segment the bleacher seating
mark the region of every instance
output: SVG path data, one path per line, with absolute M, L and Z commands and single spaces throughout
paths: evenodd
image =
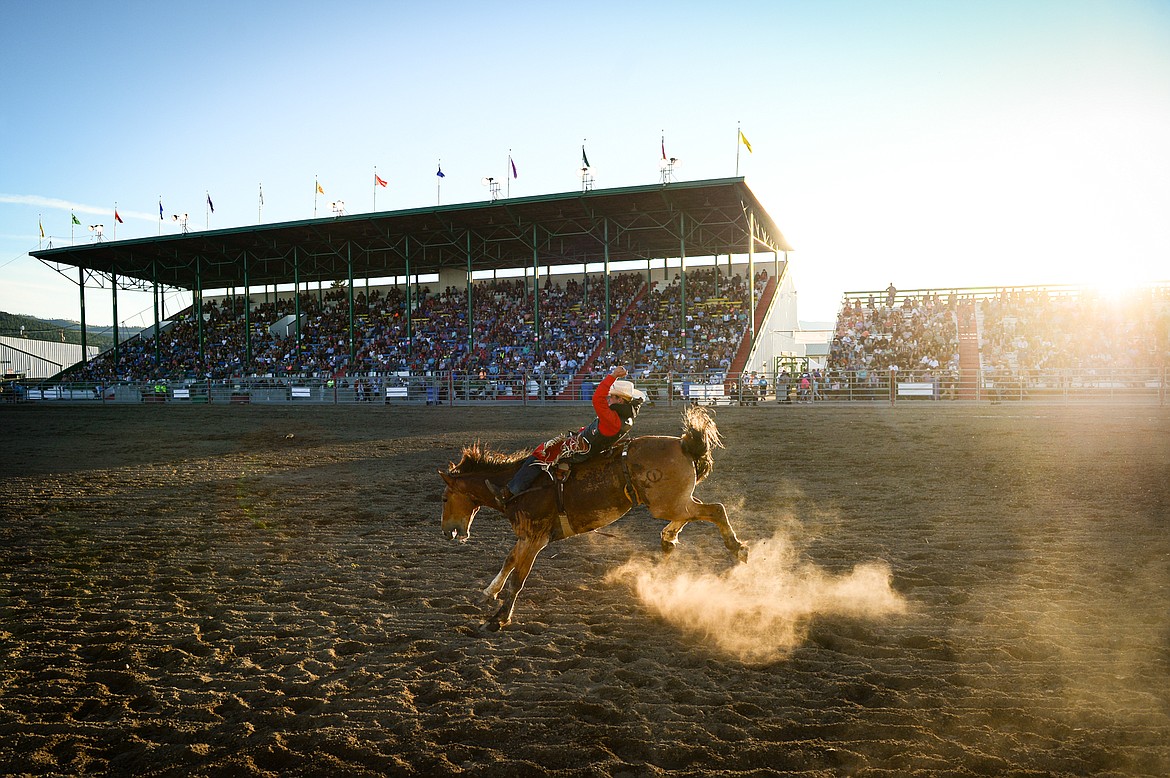
M 1170 286 L 1159 283 L 1122 299 L 1072 287 L 1023 287 L 998 289 L 926 290 L 897 294 L 893 300 L 878 292 L 855 294 L 847 297 L 839 313 L 828 364 L 831 371 L 882 372 L 896 366 L 903 381 L 953 380 L 974 385 L 976 375 L 1014 378 L 1041 370 L 1131 369 L 1158 366 L 1168 355 L 1167 335 L 1170 331 Z
M 747 328 L 746 282 L 739 275 L 720 275 L 717 293 L 713 269 L 688 272 L 686 330 L 682 329 L 681 279 L 647 290 L 641 273 L 614 274 L 610 279 L 610 299 L 615 318 L 610 350 L 603 350 L 605 321 L 598 305 L 604 278 L 544 280 L 539 291 L 541 343 L 536 344 L 531 288 L 522 280 L 475 281 L 473 294 L 474 338 L 467 338 L 467 290 L 449 287 L 436 294 L 425 287 L 412 291 L 414 310 L 408 331 L 405 290 L 399 287 L 354 294 L 354 356 L 349 357 L 349 291 L 341 285 L 318 293 L 302 292 L 296 305 L 289 299 L 255 305 L 248 315 L 252 360 L 248 362 L 242 299 L 204 303 L 203 356 L 199 356 L 197 323 L 191 309 L 174 317 L 174 325 L 160 336 L 157 348 L 150 334 L 121 343 L 116 366 L 109 351 L 68 376 L 69 380 L 89 380 L 101 383 L 162 378 L 197 379 L 252 375 L 284 379 L 293 377 L 452 371 L 483 374 L 484 378 L 528 372 L 544 396 L 567 396 L 593 361 L 637 366 L 645 373 L 669 370 L 696 372 L 726 370 Z M 298 347 L 295 311 L 300 313 L 300 338 Z

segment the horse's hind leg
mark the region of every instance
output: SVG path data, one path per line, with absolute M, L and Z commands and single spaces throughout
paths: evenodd
M 719 503 L 706 504 L 692 497 L 680 506 L 673 506 L 668 510 L 654 510 L 655 506 L 650 506 L 652 514 L 671 522 L 663 529 L 662 536 L 663 550 L 669 552 L 677 543 L 677 537 L 683 526 L 692 521 L 699 520 L 708 521 L 716 525 L 725 546 L 738 561 L 747 562 L 747 546 L 739 540 L 729 522 L 727 512 L 723 504 Z
M 662 550 L 664 554 L 669 554 L 674 550 L 678 542 L 678 534 L 687 523 L 684 521 L 673 521 L 663 528 L 661 535 Z
M 548 536 L 540 538 L 526 538 L 518 541 L 505 565 L 513 563 L 513 571 L 503 603 L 486 627 L 492 630 L 498 630 L 511 622 L 516 601 L 534 562 L 538 554 L 548 543 Z
M 730 524 L 725 506 L 721 503 L 705 504 L 692 497 L 695 507 L 695 514 L 697 518 L 713 522 L 719 531 L 725 546 L 739 562 L 747 562 L 748 547 L 740 541 Z

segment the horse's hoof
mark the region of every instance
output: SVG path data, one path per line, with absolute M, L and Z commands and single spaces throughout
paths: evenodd
M 748 548 L 745 544 L 740 544 L 735 555 L 738 563 L 745 564 L 748 560 Z
M 482 627 L 484 631 L 493 633 L 500 631 L 503 625 L 497 621 L 492 620 L 484 623 Z
M 677 543 L 663 540 L 661 544 L 662 551 L 664 555 L 669 555 L 675 550 Z

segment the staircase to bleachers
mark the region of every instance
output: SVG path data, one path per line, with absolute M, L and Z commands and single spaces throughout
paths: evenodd
M 778 282 L 778 278 L 770 274 L 767 283 L 753 312 L 755 322 L 754 329 L 758 336 L 774 299 Z M 731 376 L 742 372 L 746 366 L 752 350 L 753 344 L 751 336 L 752 328 L 748 328 L 744 334 L 739 347 L 728 371 Z
M 959 311 L 957 317 L 959 348 L 959 379 L 957 399 L 972 400 L 977 399 L 981 372 L 980 357 L 980 313 L 977 305 L 971 304 L 968 308 Z
M 592 373 L 596 361 L 605 345 L 607 340 L 603 339 L 598 341 L 577 372 L 560 393 L 555 397 L 559 401 L 579 399 L 580 389 L 586 377 Z M 649 288 L 644 282 L 632 298 L 613 323 L 609 334 L 610 340 L 619 333 L 624 326 L 630 313 L 638 302 L 647 294 Z

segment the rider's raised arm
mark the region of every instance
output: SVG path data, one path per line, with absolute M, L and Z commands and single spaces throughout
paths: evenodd
M 608 406 L 608 397 L 610 389 L 617 378 L 613 373 L 605 377 L 598 385 L 592 397 L 592 404 L 599 421 L 598 429 L 603 435 L 610 436 L 615 435 L 621 430 L 621 418 Z

